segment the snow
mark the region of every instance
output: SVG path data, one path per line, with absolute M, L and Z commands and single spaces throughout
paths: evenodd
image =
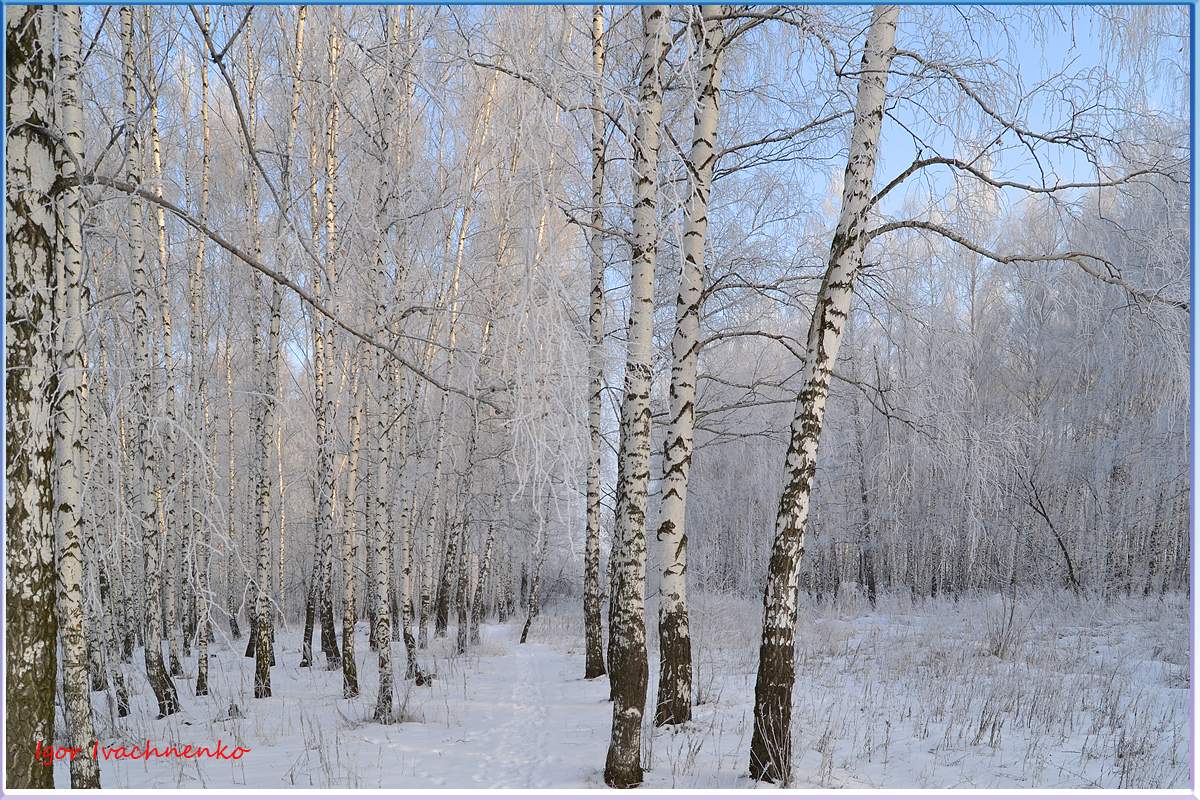
M 794 718 L 796 787 L 1059 787 L 1162 788 L 1187 786 L 1189 750 L 1187 600 L 1173 596 L 1101 601 L 1043 592 L 1019 597 L 1011 646 L 1001 658 L 993 654 L 993 633 L 1006 614 L 1000 597 L 911 601 L 906 595 L 883 597 L 876 612 L 854 596 L 832 605 L 803 603 L 798 642 Z M 135 696 L 131 717 L 115 720 L 105 692 L 93 693 L 102 743 L 215 744 L 252 748 L 237 762 L 102 761 L 103 786 L 143 788 L 599 788 L 611 721 L 607 679 L 583 680 L 582 616 L 577 603 L 554 604 L 535 622 L 528 645 L 519 645 L 520 622 L 483 627 L 483 643 L 464 656 L 453 656 L 453 631 L 422 654 L 422 666 L 438 674 L 430 689 L 399 682 L 400 723 L 384 726 L 370 720 L 379 675 L 363 623 L 358 630 L 360 698 L 343 701 L 341 672 L 299 668 L 299 631 L 281 632 L 271 699 L 253 700 L 253 660 L 241 657 L 242 643 L 216 642 L 211 669 L 212 695 L 193 697 L 194 656 L 188 661 L 189 679 L 176 679 L 185 711 L 158 721 L 138 653 L 128 671 Z M 744 788 L 752 785 L 746 775 L 756 660 L 759 602 L 702 595 L 692 601 L 697 703 L 693 722 L 643 738 L 646 787 Z M 658 664 L 652 652 L 648 707 L 653 703 Z M 56 766 L 56 785 L 70 785 L 65 762 Z M 246 718 L 229 719 L 229 704 L 236 703 Z M 394 643 L 393 663 L 403 665 L 403 647 Z

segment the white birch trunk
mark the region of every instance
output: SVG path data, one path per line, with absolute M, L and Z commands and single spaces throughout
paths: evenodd
M 796 589 L 829 381 L 851 306 L 853 281 L 861 262 L 865 212 L 872 190 L 879 140 L 886 100 L 886 82 L 890 66 L 899 11 L 897 6 L 876 6 L 862 58 L 856 106 L 844 182 L 841 213 L 832 243 L 827 268 L 813 313 L 807 341 L 807 355 L 785 463 L 787 481 L 779 504 L 774 541 L 764 596 L 763 628 L 756 687 L 755 715 L 750 761 L 752 779 L 782 783 L 790 780 L 791 758 L 790 718 L 794 675 L 794 635 L 797 616 Z
M 687 556 L 686 507 L 689 473 L 693 447 L 697 365 L 708 224 L 708 203 L 716 157 L 715 146 L 720 100 L 721 61 L 724 34 L 721 20 L 722 6 L 702 5 L 695 28 L 700 64 L 690 161 L 692 179 L 683 238 L 683 261 L 676 304 L 676 327 L 672 342 L 672 362 L 670 393 L 670 416 L 664 443 L 662 495 L 658 539 L 663 572 L 659 593 L 659 630 L 660 672 L 655 725 L 681 724 L 691 719 L 692 664 L 686 589 Z
M 602 109 L 604 98 L 602 87 L 605 56 L 603 39 L 604 29 L 603 6 L 597 5 L 592 8 L 592 47 L 593 73 L 592 106 L 592 227 L 589 233 L 590 259 L 590 277 L 589 326 L 591 341 L 589 356 L 589 397 L 588 404 L 589 447 L 586 483 L 586 526 L 584 580 L 585 654 L 585 678 L 594 678 L 605 674 L 603 637 L 601 621 L 601 595 L 599 571 L 601 520 L 601 477 L 603 361 L 604 239 L 602 232 L 606 120 Z
M 393 690 L 394 680 L 391 655 L 389 588 L 390 497 L 391 493 L 388 424 L 383 394 L 388 381 L 388 360 L 382 352 L 373 349 L 371 361 L 374 367 L 374 390 L 369 400 L 371 413 L 369 417 L 374 454 L 371 464 L 373 471 L 373 491 L 365 500 L 373 505 L 372 524 L 372 544 L 374 555 L 370 578 L 373 588 L 374 611 L 372 621 L 372 636 L 377 652 L 380 683 L 373 718 L 385 724 L 393 721 Z M 374 282 L 377 294 L 373 315 L 376 327 L 384 327 L 388 316 L 386 287 L 389 281 L 383 255 L 383 243 L 381 232 L 375 246 Z M 398 17 L 393 9 L 389 31 L 389 44 L 394 45 L 398 32 Z M 384 199 L 381 195 L 378 204 L 380 214 L 384 213 Z M 394 53 L 394 46 L 389 46 L 389 54 Z
M 236 480 L 235 461 L 235 411 L 233 393 L 232 354 L 233 303 L 231 297 L 228 304 L 228 313 L 225 326 L 225 337 L 223 360 L 227 407 L 227 487 L 226 504 L 227 540 L 225 544 L 226 558 L 226 604 L 230 619 L 231 635 L 235 638 L 241 638 L 238 622 L 239 608 L 236 590 L 234 552 L 239 539 L 235 511 Z
M 173 330 L 168 277 L 168 253 L 165 211 L 162 205 L 155 204 L 154 211 L 157 229 L 159 298 L 162 329 L 162 346 L 164 362 L 165 412 L 165 427 L 162 432 L 165 475 L 155 490 L 161 537 L 165 553 L 163 567 L 165 617 L 163 635 L 168 645 L 170 676 L 181 676 L 183 672 L 179 656 L 178 595 L 180 548 L 178 541 L 174 499 L 165 497 L 165 492 L 174 492 L 178 478 L 178 449 L 176 445 L 177 402 L 174 378 L 174 359 L 172 351 Z M 151 81 L 148 87 L 152 181 L 155 197 L 162 199 L 163 172 L 158 121 L 158 87 Z M 144 30 L 145 64 L 150 73 L 154 73 L 152 42 L 152 10 L 147 7 L 144 11 Z
M 323 383 L 321 417 L 318 421 L 318 468 L 320 497 L 318 507 L 324 532 L 322 583 L 319 603 L 322 632 L 322 645 L 327 661 L 327 669 L 338 669 L 340 659 L 332 619 L 332 565 L 335 518 L 334 508 L 336 489 L 332 460 L 331 428 L 334 423 L 333 406 L 333 366 L 336 361 L 332 326 L 323 320 L 321 325 L 322 359 L 317 379 Z M 328 62 L 331 93 L 326 128 L 325 171 L 325 203 L 326 258 L 325 271 L 329 280 L 328 293 L 332 295 L 336 278 L 337 228 L 336 208 L 337 152 L 340 103 L 336 90 L 340 48 L 340 41 L 336 27 L 331 27 L 328 43 Z
M 274 416 L 276 402 L 282 295 L 279 283 L 272 282 L 267 306 L 269 317 L 266 340 L 254 350 L 261 388 L 257 412 L 254 416 L 255 460 L 254 475 L 256 487 L 257 522 L 254 618 L 252 633 L 255 662 L 254 697 L 259 699 L 272 697 L 270 668 L 273 663 L 273 618 L 270 605 L 270 593 L 273 582 L 272 575 L 271 478 L 269 469 L 274 435 Z M 247 91 L 249 148 L 257 147 L 256 83 L 258 75 L 251 19 L 246 25 L 248 86 Z M 258 177 L 252 165 L 247 164 L 250 203 L 248 213 L 251 220 L 252 239 L 255 256 L 259 257 L 262 249 L 259 220 L 259 198 Z M 261 277 L 255 274 L 256 303 L 264 301 Z M 255 343 L 259 342 L 258 323 L 261 312 L 255 308 Z
M 138 409 L 136 431 L 135 465 L 138 495 L 137 506 L 142 534 L 145 596 L 144 656 L 148 677 L 157 699 L 159 717 L 169 716 L 180 710 L 177 693 L 164 665 L 161 647 L 162 637 L 160 550 L 162 543 L 156 504 L 155 448 L 152 435 L 152 352 L 153 335 L 149 323 L 149 295 L 152 278 L 147 274 L 143 222 L 143 203 L 134 195 L 131 200 L 132 281 L 134 296 L 134 333 L 136 350 Z M 140 144 L 135 121 L 137 114 L 136 78 L 133 44 L 133 10 L 127 6 L 120 9 L 123 50 L 124 113 L 130 125 L 126 128 L 127 146 L 126 176 L 129 184 L 140 184 Z
M 549 517 L 550 491 L 547 490 L 546 497 L 542 512 L 538 518 L 538 531 L 536 545 L 536 556 L 533 574 L 530 581 L 527 598 L 527 615 L 520 638 L 520 643 L 525 645 L 533 621 L 540 614 L 540 588 L 542 571 L 548 550 L 548 543 L 549 533 L 548 529 Z
M 100 788 L 99 768 L 92 751 L 96 736 L 92 718 L 85 626 L 82 550 L 83 502 L 86 461 L 84 376 L 82 194 L 78 185 L 68 185 L 59 198 L 59 242 L 57 305 L 59 367 L 57 423 L 54 427 L 55 451 L 55 525 L 58 542 L 57 603 L 60 627 L 64 705 L 69 745 L 82 750 L 70 763 L 72 789 Z M 62 81 L 60 112 L 63 139 L 58 160 L 60 174 L 69 182 L 76 176 L 75 162 L 82 157 L 83 124 L 80 93 L 81 11 L 77 5 L 59 8 L 60 62 Z
M 50 89 L 54 76 L 53 9 L 45 5 L 6 9 L 6 268 L 5 291 L 6 396 L 5 589 L 6 634 L 5 721 L 5 785 L 7 789 L 53 788 L 53 768 L 35 757 L 32 743 L 54 739 L 54 685 L 56 669 L 55 567 L 54 563 L 52 398 L 57 390 L 53 359 L 53 298 L 50 292 L 55 280 L 55 226 L 51 188 L 57 174 Z
M 613 724 L 604 777 L 608 786 L 627 789 L 642 783 L 641 731 L 648 677 L 645 630 L 646 509 L 650 462 L 650 400 L 652 357 L 653 281 L 658 236 L 656 207 L 659 134 L 662 112 L 662 83 L 659 69 L 669 47 L 666 5 L 642 6 L 643 49 L 639 70 L 639 112 L 633 147 L 633 176 L 635 191 L 627 362 L 622 410 L 620 450 L 622 481 L 618 489 L 617 538 L 621 543 L 613 595 L 610 636 L 610 668 L 613 673 Z
M 483 552 L 480 562 L 477 580 L 471 606 L 470 630 L 469 640 L 471 644 L 480 644 L 480 625 L 485 612 L 484 601 L 484 590 L 489 578 L 492 562 L 492 555 L 498 518 L 501 509 L 499 485 L 498 481 L 493 491 L 493 500 Z
M 191 381 L 193 402 L 203 402 L 204 418 L 202 442 L 209 445 L 209 405 L 206 398 L 207 386 L 201 360 L 207 348 L 207 333 L 201 318 L 205 271 L 206 237 L 201 235 L 197 237 L 195 258 L 189 286 L 189 351 L 192 376 Z M 196 498 L 193 495 L 192 530 L 199 538 L 197 545 L 197 573 L 199 597 L 196 694 L 202 696 L 208 695 L 209 642 L 211 635 L 211 610 L 213 602 L 209 566 L 211 549 L 208 529 Z M 210 133 L 208 111 L 208 81 L 207 62 L 202 52 L 199 56 L 201 137 L 201 180 L 199 218 L 203 225 L 207 223 L 209 199 L 210 151 Z M 206 5 L 203 10 L 203 18 L 206 28 L 209 23 L 209 11 Z M 196 489 L 196 478 L 193 474 L 189 478 Z
M 354 633 L 357 617 L 356 575 L 358 552 L 356 517 L 361 474 L 362 430 L 366 401 L 366 387 L 358 362 L 362 359 L 360 355 L 355 358 L 354 376 L 352 380 L 352 394 L 355 399 L 355 409 L 350 421 L 350 451 L 345 510 L 345 522 L 343 526 L 341 559 L 343 575 L 342 651 L 341 658 L 343 677 L 343 697 L 349 699 L 359 695 Z
M 302 645 L 301 667 L 313 665 L 312 642 L 314 622 L 321 626 L 322 646 L 328 657 L 327 635 L 322 624 L 324 600 L 327 596 L 326 575 L 328 558 L 326 532 L 328 494 L 326 489 L 332 467 L 329 449 L 325 397 L 327 383 L 324 342 L 324 318 L 315 315 L 309 330 L 313 354 L 313 384 L 315 435 L 317 450 L 315 484 L 314 549 L 312 573 L 306 605 Z M 320 193 L 315 175 L 310 184 L 310 208 L 312 227 L 312 244 L 315 253 L 320 246 L 319 230 L 323 223 Z M 321 268 L 315 265 L 310 274 L 314 296 L 322 298 Z M 314 129 L 310 140 L 309 159 L 315 173 L 318 154 L 317 134 Z

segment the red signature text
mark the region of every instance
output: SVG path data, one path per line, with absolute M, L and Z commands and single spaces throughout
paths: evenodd
M 90 757 L 95 760 L 140 760 L 147 761 L 151 759 L 201 759 L 238 761 L 252 749 L 239 746 L 230 748 L 219 739 L 213 746 L 178 745 L 173 744 L 160 747 L 153 745 L 148 738 L 143 744 L 104 746 L 94 741 L 90 748 Z M 84 748 L 58 746 L 38 740 L 35 746 L 35 758 L 44 765 L 49 765 L 58 760 L 72 760 L 84 752 Z

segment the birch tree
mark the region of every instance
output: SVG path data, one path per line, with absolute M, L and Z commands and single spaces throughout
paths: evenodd
M 865 217 L 872 191 L 878 147 L 887 96 L 885 87 L 894 51 L 894 41 L 899 12 L 898 6 L 876 6 L 862 55 L 853 125 L 843 187 L 841 211 L 808 332 L 806 360 L 785 462 L 786 484 L 778 508 L 774 540 L 764 596 L 764 613 L 755 695 L 754 725 L 750 759 L 750 776 L 759 781 L 787 782 L 791 775 L 791 711 L 794 676 L 794 639 L 797 615 L 796 596 L 798 570 L 803 549 L 818 448 L 831 375 L 849 313 L 854 280 L 861 265 Z
M 253 469 L 257 515 L 257 550 L 254 586 L 255 597 L 251 635 L 255 660 L 255 698 L 271 698 L 270 668 L 273 662 L 273 617 L 270 606 L 272 538 L 270 457 L 274 436 L 274 412 L 277 388 L 281 292 L 278 283 L 272 282 L 266 307 L 268 319 L 265 342 L 259 332 L 260 309 L 256 308 L 254 327 L 255 360 L 260 384 L 260 395 L 253 418 L 255 452 Z M 248 132 L 247 148 L 256 149 L 257 116 L 255 108 L 258 71 L 252 21 L 248 19 L 246 27 Z M 262 250 L 259 216 L 259 199 L 258 176 L 248 164 L 249 207 L 252 247 L 257 257 Z M 254 286 L 256 307 L 265 300 L 261 278 L 255 274 Z
M 634 141 L 633 177 L 635 194 L 625 393 L 621 409 L 620 478 L 615 532 L 620 547 L 611 599 L 610 638 L 610 664 L 614 702 L 612 732 L 604 776 L 607 786 L 629 789 L 642 783 L 641 731 L 648 677 L 644 616 L 646 549 L 646 509 L 650 462 L 650 407 L 654 265 L 658 241 L 656 205 L 659 138 L 662 110 L 662 81 L 659 68 L 669 49 L 666 6 L 642 6 L 642 54 L 638 69 L 639 85 L 637 126 Z
M 316 379 L 322 386 L 316 396 L 318 407 L 317 431 L 318 531 L 323 533 L 321 581 L 317 605 L 321 623 L 321 642 L 329 671 L 341 665 L 332 616 L 332 561 L 335 518 L 334 513 L 335 479 L 332 463 L 330 428 L 333 424 L 332 364 L 336 362 L 333 331 L 327 321 L 322 319 L 319 330 L 320 344 L 314 344 Z M 335 205 L 338 131 L 341 106 L 336 90 L 340 52 L 340 41 L 336 26 L 332 26 L 328 37 L 328 72 L 330 92 L 325 131 L 325 183 L 324 202 L 325 258 L 324 270 L 331 296 L 336 277 L 338 231 Z M 321 280 L 316 270 L 314 274 L 314 286 L 320 298 Z M 314 180 L 313 191 L 316 199 L 316 184 Z
M 501 510 L 499 484 L 493 489 L 493 500 L 487 528 L 487 532 L 474 591 L 473 590 L 469 626 L 469 644 L 480 644 L 480 624 L 485 613 L 484 590 L 492 571 L 493 549 L 498 519 Z M 597 616 L 600 609 L 596 609 Z
M 166 496 L 178 486 L 177 407 L 173 345 L 173 322 L 171 310 L 168 268 L 169 258 L 165 210 L 161 204 L 155 204 L 153 210 L 157 231 L 158 285 L 163 361 L 163 384 L 165 391 L 165 425 L 161 432 L 164 476 L 156 477 L 155 498 L 160 535 L 164 546 L 163 579 L 165 583 L 163 635 L 167 643 L 169 671 L 172 677 L 183 676 L 179 655 L 178 592 L 180 552 L 177 533 L 174 498 Z M 146 81 L 150 140 L 151 174 L 154 196 L 160 200 L 163 196 L 163 170 L 158 120 L 158 86 L 151 79 Z M 149 74 L 154 75 L 153 14 L 147 6 L 143 15 L 144 61 Z
M 156 496 L 155 444 L 152 437 L 152 402 L 153 368 L 151 357 L 153 334 L 149 322 L 149 295 L 151 279 L 146 270 L 142 201 L 138 198 L 132 200 L 130 219 L 132 268 L 131 277 L 134 299 L 134 322 L 138 370 L 138 402 L 136 432 L 135 472 L 137 476 L 137 503 L 142 535 L 145 588 L 145 637 L 144 658 L 148 677 L 157 700 L 159 717 L 166 717 L 180 710 L 177 692 L 164 664 L 161 647 L 163 635 L 162 629 L 160 556 L 161 534 Z M 141 148 L 136 120 L 138 116 L 133 11 L 127 6 L 120 10 L 123 51 L 123 90 L 127 152 L 126 163 L 126 180 L 135 187 L 140 183 Z
M 357 514 L 357 509 L 362 466 L 362 436 L 363 418 L 366 411 L 366 383 L 358 362 L 362 355 L 356 355 L 356 365 L 353 370 L 351 394 L 354 398 L 354 410 L 351 417 L 349 466 L 345 507 L 346 519 L 342 532 L 341 559 L 343 570 L 342 656 L 343 686 L 343 698 L 350 699 L 359 695 L 354 632 L 358 616 L 355 574 L 357 570 L 357 523 L 354 518 Z M 371 503 L 371 498 L 367 495 L 364 503 Z
M 100 788 L 99 767 L 91 751 L 96 738 L 92 717 L 85 625 L 87 621 L 83 593 L 83 567 L 81 547 L 85 472 L 87 462 L 85 437 L 87 405 L 84 382 L 82 193 L 77 183 L 69 184 L 59 197 L 57 229 L 60 238 L 57 281 L 58 361 L 58 403 L 54 433 L 55 467 L 55 525 L 58 542 L 57 607 L 60 626 L 65 714 L 70 744 L 82 751 L 70 764 L 72 789 Z M 60 38 L 59 69 L 63 81 L 59 104 L 63 138 L 58 159 L 59 172 L 68 182 L 77 175 L 75 165 L 82 151 L 83 132 L 79 74 L 81 51 L 81 9 L 77 6 L 63 6 L 57 14 Z
M 230 633 L 235 638 L 241 638 L 238 622 L 239 606 L 236 602 L 234 560 L 234 548 L 239 539 L 235 510 L 235 499 L 237 480 L 235 465 L 235 412 L 233 388 L 232 348 L 233 314 L 233 299 L 231 290 L 228 300 L 228 313 L 225 323 L 223 360 L 226 403 L 226 475 L 227 485 L 225 514 L 226 520 L 226 606 L 230 619 Z
M 604 14 L 602 5 L 592 7 L 592 119 L 591 142 L 592 164 L 591 188 L 593 205 L 589 235 L 590 261 L 589 330 L 591 341 L 589 360 L 590 377 L 588 406 L 589 454 L 586 482 L 586 536 L 584 569 L 585 678 L 594 678 L 605 674 L 603 637 L 601 626 L 600 556 L 602 411 L 604 317 L 604 266 L 603 205 L 606 119 L 603 112 L 604 46 Z M 484 569 L 489 563 L 485 554 Z
M 394 423 L 388 413 L 394 406 L 388 386 L 392 382 L 391 367 L 381 353 L 372 352 L 362 376 L 363 401 L 369 446 L 366 464 L 368 491 L 364 499 L 367 511 L 368 545 L 373 557 L 368 560 L 368 573 L 371 628 L 371 639 L 377 652 L 380 681 L 374 713 L 376 721 L 388 723 L 393 720 L 393 677 L 391 655 L 391 604 L 392 536 L 390 517 L 392 486 L 389 425 Z M 388 84 L 384 91 L 384 107 L 379 116 L 380 130 L 376 144 L 379 149 L 381 170 L 394 165 L 392 110 L 401 87 L 393 88 L 396 52 L 399 41 L 399 15 L 394 10 L 388 14 L 386 37 Z M 376 288 L 376 300 L 368 312 L 375 326 L 385 328 L 388 314 L 389 278 L 384 256 L 384 230 L 377 231 L 373 247 L 372 277 Z M 375 208 L 381 217 L 387 210 L 387 197 L 382 182 L 376 191 Z
M 720 6 L 702 6 L 694 29 L 700 62 L 692 145 L 688 163 L 692 184 L 685 211 L 686 217 L 682 248 L 683 260 L 676 306 L 676 326 L 672 342 L 670 413 L 664 446 L 661 512 L 657 535 L 663 572 L 660 588 L 659 619 L 660 674 L 655 725 L 679 724 L 691 720 L 692 659 L 686 596 L 687 538 L 685 527 L 689 469 L 693 447 L 697 364 L 708 223 L 708 203 L 716 157 L 715 145 L 720 103 L 720 76 L 724 34 Z
M 5 297 L 6 388 L 6 528 L 5 571 L 6 643 L 5 784 L 7 788 L 53 788 L 52 766 L 35 757 L 33 743 L 53 740 L 57 621 L 55 611 L 54 504 L 52 399 L 58 391 L 53 359 L 54 287 L 58 254 L 52 187 L 56 173 L 51 86 L 55 74 L 54 9 L 47 5 L 6 9 L 6 264 Z
M 207 382 L 201 356 L 208 351 L 208 337 L 201 318 L 202 300 L 206 293 L 205 274 L 206 238 L 197 235 L 192 270 L 189 276 L 189 340 L 190 394 L 194 416 L 196 402 L 202 405 L 204 418 L 202 442 L 212 449 Z M 187 476 L 191 487 L 192 530 L 199 540 L 196 544 L 198 595 L 196 696 L 208 695 L 209 647 L 213 599 L 210 571 L 211 545 L 209 530 L 200 506 L 198 479 L 194 474 Z M 201 172 L 198 216 L 202 223 L 207 223 L 209 203 L 210 161 L 210 136 L 208 98 L 208 69 L 204 54 L 199 52 L 198 69 L 200 84 L 199 106 L 201 130 Z M 209 25 L 209 11 L 206 6 L 203 11 L 204 25 Z M 197 458 L 193 463 L 198 465 L 201 459 Z M 211 470 L 205 469 L 206 474 L 211 475 Z

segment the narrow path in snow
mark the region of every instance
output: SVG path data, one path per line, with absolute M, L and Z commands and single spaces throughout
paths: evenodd
M 461 710 L 465 742 L 448 742 L 447 757 L 470 759 L 472 783 L 487 787 L 554 787 L 598 783 L 611 714 L 607 680 L 583 680 L 581 660 L 539 643 L 520 644 L 518 628 L 496 625 L 485 631 L 484 647 L 490 651 L 507 649 L 503 655 L 483 656 L 465 673 L 466 691 Z

